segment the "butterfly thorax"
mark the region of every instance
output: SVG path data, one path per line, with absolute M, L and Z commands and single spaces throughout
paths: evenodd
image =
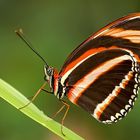
M 50 68 L 44 66 L 45 78 L 45 79 L 49 84 L 51 91 L 52 92 L 53 92 L 55 96 L 59 99 L 62 99 L 64 97 L 65 89 L 63 85 L 62 87 L 61 81 L 60 83 L 61 77 L 59 75 L 58 71 L 52 67 L 48 67 Z

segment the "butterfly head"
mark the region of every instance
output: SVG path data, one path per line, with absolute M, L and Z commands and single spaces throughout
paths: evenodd
M 49 68 L 46 64 L 44 67 L 44 71 L 45 75 L 44 79 L 49 83 L 51 89 L 52 87 L 53 89 L 52 85 L 54 72 L 54 68 L 49 66 Z

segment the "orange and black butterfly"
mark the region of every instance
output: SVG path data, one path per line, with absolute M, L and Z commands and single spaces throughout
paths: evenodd
M 85 41 L 76 48 L 69 56 L 62 67 L 60 72 L 57 72 L 57 70 L 49 66 L 45 60 L 36 52 L 39 57 L 46 63 L 44 68 L 45 72 L 45 80 L 49 83 L 52 93 L 61 101 L 63 101 L 63 97 L 67 97 L 71 102 L 79 106 L 89 113 L 100 122 L 111 124 L 110 123 L 116 122 L 124 117 L 132 108 L 137 97 L 138 91 L 140 87 L 140 13 L 134 13 L 127 16 L 121 18 L 109 24 L 97 32 L 93 34 Z M 16 33 L 20 34 L 19 32 Z

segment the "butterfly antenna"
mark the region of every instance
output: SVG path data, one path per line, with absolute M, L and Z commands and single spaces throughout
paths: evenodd
M 20 28 L 21 29 L 15 30 L 15 32 L 25 43 L 39 58 L 44 62 L 47 68 L 49 67 L 47 63 L 43 57 L 32 47 L 32 45 L 25 37 L 22 29 Z

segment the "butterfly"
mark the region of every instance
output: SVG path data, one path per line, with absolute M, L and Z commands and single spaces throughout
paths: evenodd
M 82 108 L 93 116 L 94 118 L 103 123 L 110 124 L 122 119 L 131 110 L 138 95 L 138 91 L 140 87 L 140 13 L 134 13 L 123 17 L 109 24 L 93 34 L 76 48 L 73 52 L 69 55 L 64 64 L 59 72 L 54 68 L 48 65 L 48 63 L 31 47 L 30 47 L 45 63 L 44 69 L 45 75 L 45 81 L 47 81 L 50 87 L 52 93 L 62 102 L 69 107 L 63 100 L 64 97 L 66 97 L 74 104 Z M 17 31 L 17 34 L 21 37 L 21 32 Z M 29 46 L 32 46 L 27 42 L 25 43 Z M 43 90 L 44 85 L 41 89 Z

